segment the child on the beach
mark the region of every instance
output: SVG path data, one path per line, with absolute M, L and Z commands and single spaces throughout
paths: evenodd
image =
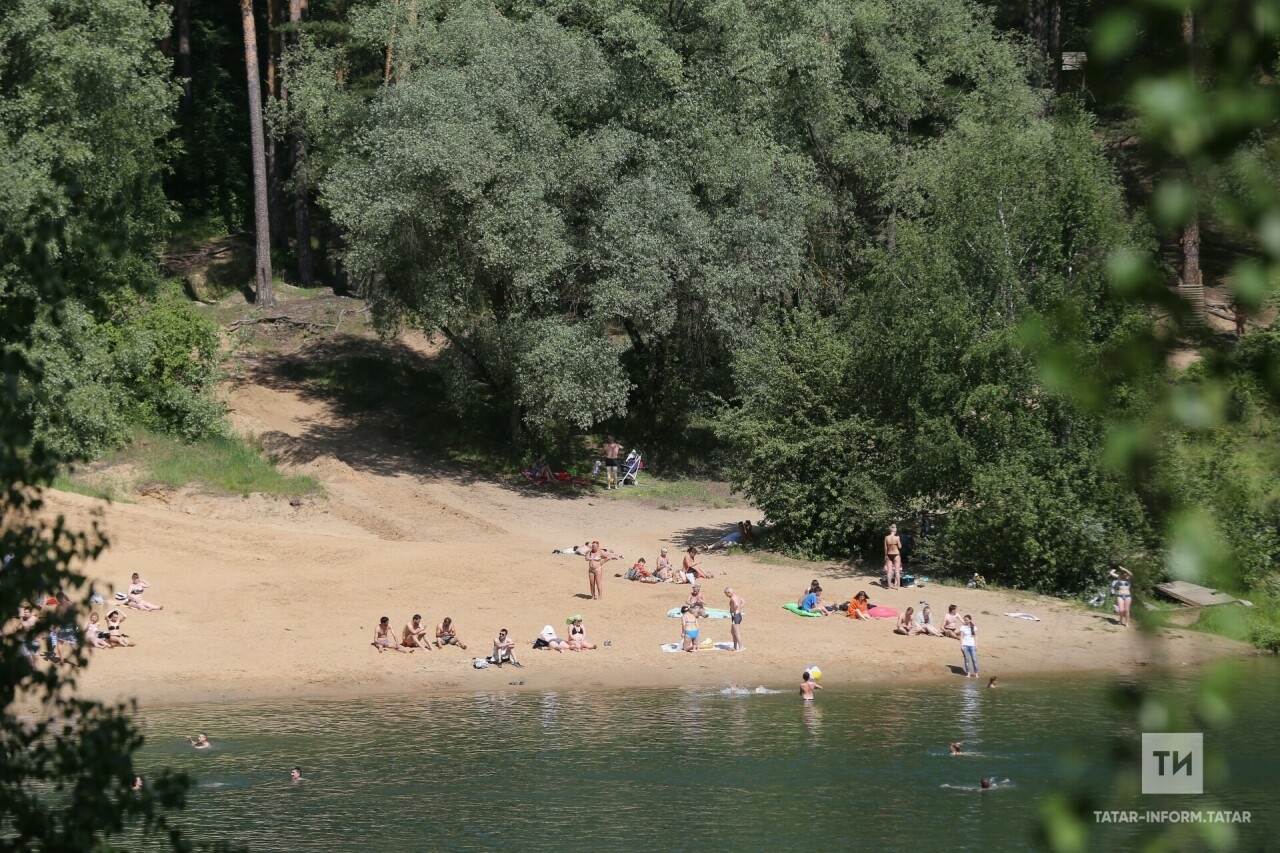
M 822 690 L 823 688 L 813 680 L 810 673 L 807 669 L 802 676 L 802 682 L 799 689 L 800 694 L 804 701 L 814 701 L 814 689 Z

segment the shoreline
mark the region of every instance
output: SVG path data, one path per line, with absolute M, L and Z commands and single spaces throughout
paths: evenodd
M 164 611 L 122 610 L 135 648 L 93 650 L 91 666 L 76 675 L 82 697 L 110 700 L 137 698 L 141 707 L 468 693 L 499 690 L 580 690 L 756 684 L 785 688 L 816 663 L 833 685 L 947 680 L 963 670 L 959 643 L 952 639 L 893 635 L 893 620 L 859 622 L 845 617 L 803 618 L 784 610 L 818 578 L 828 601 L 844 601 L 865 589 L 874 603 L 901 611 L 930 599 L 938 620 L 952 602 L 978 625 L 978 662 L 983 677 L 1086 672 L 1128 672 L 1143 665 L 1176 666 L 1250 654 L 1252 647 L 1208 634 L 1162 628 L 1154 645 L 1116 624 L 1113 614 L 1036 594 L 935 585 L 885 591 L 856 565 L 793 561 L 765 552 L 730 549 L 698 557 L 712 578 L 703 582 L 708 607 L 726 607 L 725 586 L 746 599 L 742 652 L 662 653 L 659 646 L 680 639 L 679 621 L 665 615 L 689 596 L 687 585 L 635 583 L 617 577 L 642 555 L 652 567 L 662 546 L 676 562 L 689 545 L 714 542 L 758 511 L 744 503 L 669 505 L 624 492 L 572 491 L 487 480 L 421 463 L 393 446 L 346 446 L 316 426 L 346 424 L 328 403 L 285 384 L 232 388 L 230 403 L 237 430 L 286 435 L 304 461 L 282 467 L 320 480 L 326 494 L 292 502 L 256 496 L 217 497 L 190 490 L 136 495 L 136 503 L 111 503 L 50 489 L 45 509 L 64 515 L 73 530 L 99 522 L 112 544 L 95 563 L 78 567 L 108 599 L 137 572 L 152 585 L 145 596 Z M 468 649 L 378 653 L 370 645 L 379 617 L 388 616 L 396 633 L 416 612 L 430 628 L 449 615 Z M 529 645 L 545 624 L 562 633 L 566 618 L 580 614 L 595 651 L 534 653 Z M 627 558 L 605 565 L 602 598 L 592 600 L 583 558 L 551 553 L 591 538 Z M 473 669 L 471 660 L 489 653 L 491 638 L 504 626 L 519 643 L 524 669 Z M 703 620 L 702 639 L 729 640 L 728 620 Z M 1033 613 L 1042 621 L 1009 618 L 1009 612 Z
M 363 700 L 390 701 L 416 698 L 501 693 L 555 693 L 672 690 L 708 690 L 734 685 L 752 690 L 760 684 L 771 690 L 789 691 L 798 685 L 797 667 L 773 668 L 767 671 L 746 667 L 736 679 L 727 676 L 697 681 L 648 672 L 617 681 L 582 684 L 580 679 L 564 678 L 562 672 L 554 679 L 539 679 L 536 662 L 521 669 L 505 667 L 492 674 L 498 676 L 471 684 L 432 685 L 424 691 L 423 686 L 392 681 L 354 691 L 345 688 L 289 689 L 239 682 L 234 691 L 210 688 L 207 692 L 184 687 L 148 692 L 144 695 L 92 695 L 81 691 L 80 696 L 110 703 L 136 701 L 138 714 L 193 708 L 281 705 L 290 702 L 313 703 L 343 703 Z M 1216 655 L 1193 661 L 1138 663 L 1121 670 L 1105 667 L 1067 667 L 1056 669 L 1004 669 L 990 674 L 1000 677 L 1000 689 L 1018 684 L 1021 679 L 1051 679 L 1056 677 L 1134 679 L 1145 675 L 1156 676 L 1190 668 L 1199 669 L 1224 660 L 1246 661 L 1262 657 L 1249 649 L 1234 655 Z M 895 674 L 875 674 L 838 681 L 824 669 L 824 687 L 829 690 L 881 690 L 892 686 L 967 683 L 964 678 L 953 673 L 922 672 Z M 987 672 L 971 683 L 987 690 Z

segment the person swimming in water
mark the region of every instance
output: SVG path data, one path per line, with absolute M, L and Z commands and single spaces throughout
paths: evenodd
M 963 742 L 952 742 L 949 747 L 949 755 L 954 756 L 963 754 Z
M 197 749 L 206 749 L 211 747 L 211 744 L 204 733 L 200 733 L 194 738 L 188 736 L 189 743 Z

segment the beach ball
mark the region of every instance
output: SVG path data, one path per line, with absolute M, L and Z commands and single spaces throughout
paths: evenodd
M 816 666 L 811 666 L 806 670 L 810 675 L 811 681 L 817 682 L 821 680 L 822 676 L 820 668 Z

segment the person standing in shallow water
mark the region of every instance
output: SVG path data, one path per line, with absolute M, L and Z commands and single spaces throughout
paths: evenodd
M 802 681 L 799 690 L 801 696 L 804 701 L 814 701 L 814 689 L 822 690 L 823 688 L 813 680 L 809 671 L 805 670 L 802 676 Z

